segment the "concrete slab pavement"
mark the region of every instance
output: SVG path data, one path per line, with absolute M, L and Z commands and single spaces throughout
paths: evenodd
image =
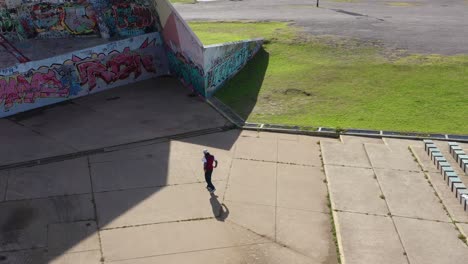
M 59 155 L 75 152 L 77 150 L 70 146 L 57 143 L 55 140 L 41 135 L 34 130 L 32 130 L 6 119 L 0 119 L 0 129 L 3 133 L 0 133 L 0 141 L 2 148 L 0 148 L 0 165 L 10 164 L 12 163 Z
M 99 250 L 88 251 L 73 253 L 69 253 L 56 256 L 49 254 L 46 250 L 42 249 L 37 249 L 33 250 L 18 251 L 8 252 L 1 252 L 0 255 L 5 259 L 1 261 L 7 264 L 101 264 L 101 254 Z
M 48 224 L 63 222 L 67 222 L 82 221 L 94 218 L 94 211 L 91 199 L 91 195 L 87 194 L 85 195 L 74 195 L 30 200 L 16 201 L 11 201 L 0 203 L 0 226 L 2 226 L 2 232 L 0 232 L 0 252 L 5 251 L 18 250 L 47 247 L 47 229 Z
M 277 164 L 270 162 L 264 162 L 245 160 L 239 160 L 237 159 L 233 161 L 228 185 L 229 187 L 226 193 L 226 201 L 242 202 L 271 206 L 276 206 L 276 191 L 277 189 L 276 184 Z M 264 141 L 260 141 L 260 145 L 263 145 Z
M 104 255 L 104 263 L 182 263 L 186 262 L 223 263 L 337 263 L 335 246 L 332 239 L 327 194 L 329 188 L 338 236 L 346 263 L 372 263 L 383 259 L 383 263 L 407 263 L 403 246 L 398 238 L 399 229 L 393 224 L 394 217 L 387 216 L 389 204 L 391 214 L 450 222 L 433 191 L 422 172 L 409 171 L 414 162 L 407 147 L 419 145 L 405 141 L 380 144 L 378 140 L 365 138 L 323 139 L 306 136 L 233 130 L 227 132 L 210 134 L 175 140 L 148 141 L 108 149 L 108 153 L 85 155 L 76 159 L 0 172 L 0 197 L 24 200 L 0 202 L 0 225 L 10 231 L 0 233 L 0 256 L 7 256 L 8 261 L 22 261 L 33 258 L 36 263 L 96 263 Z M 209 149 L 221 163 L 214 173 L 216 196 L 206 192 L 201 165 L 201 151 L 205 148 Z M 450 254 L 450 250 L 441 247 L 440 255 Z M 391 155 L 405 151 L 405 155 L 397 158 Z M 367 159 L 366 147 L 371 145 L 371 153 Z M 38 254 L 32 247 L 48 250 Z M 96 247 L 96 239 L 100 235 L 102 243 Z M 14 193 L 20 193 L 23 198 L 15 198 Z M 320 149 L 326 166 L 322 166 Z M 77 192 L 85 192 L 80 195 L 69 195 Z M 380 185 L 385 196 L 381 198 Z M 327 173 L 328 183 L 324 180 Z
M 190 260 L 190 263 L 197 264 L 216 264 L 220 263 L 227 264 L 281 264 L 285 263 L 298 264 L 311 264 L 310 259 L 287 248 L 274 243 L 265 243 L 261 244 L 217 249 L 166 255 L 139 259 L 133 259 L 125 261 L 119 261 L 120 264 L 178 264 Z
M 320 154 L 320 145 L 315 142 L 303 142 L 295 141 L 287 139 L 278 140 L 278 161 L 280 162 L 294 164 L 314 166 L 318 166 L 318 167 L 322 165 Z
M 198 99 L 186 96 L 189 92 L 177 80 L 170 78 L 157 78 L 121 87 L 105 92 L 75 100 L 74 103 L 42 111 L 42 115 L 20 121 L 21 124 L 29 128 L 33 128 L 41 134 L 72 146 L 77 149 L 84 150 L 126 143 L 205 128 L 219 127 L 226 124 L 225 119 L 208 106 Z M 183 115 L 174 114 L 174 109 L 186 113 Z
M 152 188 L 146 188 L 130 189 L 119 191 L 95 193 L 96 203 L 97 207 L 98 221 L 101 229 L 106 229 L 129 226 L 149 224 L 205 218 L 211 218 L 217 216 L 213 213 L 220 211 L 222 198 L 213 200 L 205 187 L 207 183 L 198 183 Z M 223 197 L 225 186 L 224 182 L 216 182 L 217 188 L 216 194 L 220 197 Z
M 395 217 L 394 220 L 400 234 L 402 242 L 406 250 L 410 263 L 438 263 L 442 264 L 457 263 L 468 263 L 468 247 L 457 237 L 459 234 L 455 229 L 453 223 L 446 223 Z
M 276 237 L 277 241 L 300 253 L 309 257 L 312 263 L 328 263 L 332 260 L 336 260 L 336 251 L 332 251 L 335 247 L 332 241 L 331 233 L 330 216 L 328 213 L 313 212 L 279 207 L 277 210 L 277 219 L 276 228 L 277 232 Z
M 356 213 L 337 212 L 337 224 L 339 231 L 344 258 L 344 263 L 351 264 L 371 263 L 394 264 L 407 264 L 409 263 L 405 255 L 405 251 L 401 243 L 397 232 L 391 218 L 387 216 L 382 216 L 368 215 Z
M 355 167 L 372 168 L 368 158 L 363 143 L 351 143 L 347 144 L 330 142 L 324 141 L 326 142 L 321 142 L 321 147 L 323 159 L 325 165 L 338 165 L 351 167 Z
M 276 212 L 277 208 L 274 206 L 261 205 L 242 202 L 226 201 L 223 203 L 229 208 L 229 212 L 228 221 L 232 222 L 249 230 L 259 235 L 264 236 L 271 240 L 275 241 L 276 231 Z
M 278 159 L 278 147 L 277 140 L 269 138 L 260 138 L 244 137 L 240 137 L 238 141 L 235 154 L 235 158 L 239 158 L 249 160 L 270 161 L 275 163 Z
M 207 220 L 169 223 L 110 230 L 105 230 L 101 232 L 102 245 L 106 261 L 113 261 L 162 255 L 197 251 L 263 243 L 267 242 L 268 240 L 249 231 L 235 225 L 224 222 L 220 222 L 213 219 Z M 145 240 L 145 244 L 140 242 Z M 134 247 L 137 243 L 139 247 Z
M 388 208 L 385 202 L 381 197 L 382 193 L 378 182 L 372 169 L 347 167 L 326 165 L 325 170 L 327 176 L 333 210 L 334 209 L 345 211 L 383 215 L 387 215 L 389 212 Z
M 98 264 L 102 263 L 101 251 L 97 250 L 93 250 L 91 251 L 87 251 L 65 254 L 57 256 L 48 256 L 47 258 L 47 262 L 44 263 L 53 264 Z
M 176 80 L 171 78 L 157 78 L 103 92 L 49 108 L 41 109 L 11 117 L 15 122 L 4 119 L 0 121 L 0 144 L 5 147 L 0 150 L 0 164 L 7 164 L 72 153 L 81 150 L 94 149 L 193 131 L 223 126 L 228 123 L 224 118 L 209 106 L 196 97 L 188 97 L 189 91 Z
M 47 240 L 48 238 L 48 253 L 52 255 L 60 255 L 64 253 L 73 253 L 87 251 L 100 250 L 99 239 L 97 231 L 97 226 L 95 221 L 80 221 L 82 222 L 62 223 L 54 223 L 48 225 Z M 76 241 L 80 241 L 80 243 L 76 245 Z
M 365 148 L 373 167 L 376 168 L 393 169 L 397 170 L 414 171 L 420 171 L 420 168 L 418 164 L 414 159 L 411 153 L 408 148 L 404 149 L 392 149 L 386 145 L 369 144 L 365 144 Z
M 327 196 L 328 191 L 326 186 L 324 173 L 320 167 L 313 167 L 282 164 L 278 164 L 277 173 L 277 205 L 278 207 L 327 213 L 329 212 Z
M 26 168 L 14 169 L 10 170 L 10 175 L 8 183 L 8 189 L 6 193 L 6 200 L 15 200 L 39 198 L 43 198 L 52 196 L 65 195 L 82 194 L 91 193 L 91 186 L 87 158 L 79 158 L 77 159 L 65 160 L 61 162 Z
M 393 216 L 394 215 L 431 220 L 435 220 L 447 222 L 451 221 L 444 209 L 438 197 L 434 194 L 434 190 L 429 184 L 425 178 L 423 173 L 417 172 L 400 171 L 384 169 L 375 169 L 376 174 L 381 186 L 383 194 Z

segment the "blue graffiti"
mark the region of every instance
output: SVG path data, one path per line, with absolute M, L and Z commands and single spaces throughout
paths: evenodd
M 203 70 L 199 67 L 190 62 L 186 62 L 183 56 L 179 54 L 179 56 L 168 50 L 167 55 L 170 69 L 172 74 L 179 78 L 183 83 L 183 84 L 192 88 L 205 97 L 204 77 Z

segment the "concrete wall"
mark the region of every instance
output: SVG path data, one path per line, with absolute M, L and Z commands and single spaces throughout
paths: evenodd
M 170 3 L 166 0 L 153 0 L 157 11 L 158 12 L 168 56 L 171 73 L 179 78 L 183 84 L 189 87 L 205 97 L 209 97 L 229 79 L 239 71 L 258 51 L 261 47 L 263 40 L 259 39 L 228 43 L 217 45 L 204 46 L 195 34 Z
M 204 49 L 204 60 L 205 82 L 205 95 L 208 97 L 212 96 L 218 89 L 222 87 L 225 82 L 231 78 L 243 68 L 247 63 L 260 49 L 263 43 L 263 39 L 255 39 L 253 40 L 249 40 L 237 42 L 206 46 Z
M 76 36 L 97 35 L 101 34 L 104 38 L 115 37 L 126 37 L 139 35 L 151 32 L 157 31 L 156 16 L 151 4 L 145 0 L 74 0 L 65 3 L 59 0 L 35 1 L 25 0 L 2 2 L 0 1 L 0 34 L 2 34 L 11 41 L 34 38 L 44 39 L 49 38 L 60 38 Z
M 0 117 L 55 103 L 137 81 L 170 73 L 180 79 L 183 84 L 205 97 L 212 96 L 224 83 L 238 72 L 261 48 L 262 40 L 258 39 L 204 47 L 198 38 L 168 0 L 80 0 L 65 3 L 61 0 L 48 0 L 47 4 L 36 0 L 0 0 L 0 34 L 10 39 L 67 37 L 99 34 L 104 37 L 134 37 L 42 60 L 27 62 L 0 71 Z M 4 47 L 14 55 L 17 50 L 9 43 L 3 43 Z M 161 33 L 147 33 L 156 31 Z
M 169 1 L 165 0 L 153 0 L 154 5 L 159 17 L 162 32 L 169 62 L 171 73 L 181 80 L 184 85 L 205 96 L 204 65 L 203 45 L 187 24 L 181 17 Z
M 168 74 L 169 71 L 161 37 L 159 33 L 151 33 L 114 42 L 42 60 L 19 64 L 13 67 L 0 70 L 0 117 L 4 117 L 12 114 L 94 93 L 133 82 Z

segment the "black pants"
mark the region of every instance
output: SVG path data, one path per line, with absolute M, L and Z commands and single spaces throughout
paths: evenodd
M 207 184 L 207 188 L 215 189 L 214 185 L 213 185 L 211 180 L 212 176 L 212 174 L 213 170 L 206 170 L 205 173 L 205 180 Z

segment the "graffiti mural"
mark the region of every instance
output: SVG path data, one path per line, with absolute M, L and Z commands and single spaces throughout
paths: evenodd
M 0 0 L 0 36 L 6 36 L 0 39 L 0 45 L 16 58 L 20 63 L 12 67 L 0 70 L 0 117 L 78 97 L 134 82 L 157 76 L 171 74 L 180 79 L 183 84 L 202 96 L 209 97 L 244 66 L 259 51 L 263 41 L 259 39 L 205 47 L 168 0 L 69 0 L 12 0 L 4 1 Z M 126 38 L 92 48 L 36 61 L 30 61 L 9 40 L 14 39 L 70 37 L 99 34 L 104 38 Z
M 142 74 L 143 70 L 149 73 L 156 73 L 156 71 L 152 55 L 148 54 L 144 55 L 129 50 L 129 48 L 125 48 L 123 52 L 115 52 L 109 53 L 107 57 L 111 59 L 105 61 L 105 58 L 99 58 L 99 54 L 94 58 L 84 60 L 74 56 L 72 60 L 76 65 L 81 82 L 80 83 L 81 86 L 87 86 L 90 91 L 96 88 L 98 78 L 108 84 L 118 81 L 127 79 L 133 73 L 136 80 Z M 141 49 L 147 48 L 148 43 L 142 43 Z M 105 57 L 105 55 L 101 53 L 101 57 Z
M 212 96 L 216 90 L 220 88 L 225 82 L 242 69 L 245 65 L 258 51 L 262 47 L 263 40 L 257 39 L 211 46 L 205 47 L 177 12 L 172 5 L 165 0 L 154 0 L 161 25 L 171 73 L 177 77 L 186 86 L 206 97 Z
M 11 12 L 6 9 L 2 9 L 0 6 L 0 34 L 9 39 L 13 39 L 17 38 L 18 35 L 22 35 L 21 33 L 21 29 L 17 15 L 15 12 Z
M 210 96 L 229 79 L 243 68 L 248 61 L 258 52 L 262 45 L 263 40 L 259 39 L 251 40 L 206 47 L 204 53 L 205 58 L 206 84 L 206 92 L 207 96 Z
M 176 54 L 170 51 L 167 54 L 168 58 L 169 66 L 171 70 L 171 73 L 178 77 L 185 86 L 203 95 L 204 93 L 204 73 L 203 68 L 200 67 L 187 60 L 184 56 L 180 54 Z
M 91 50 L 85 50 L 40 61 L 36 61 L 22 64 L 0 71 L 0 118 L 14 113 L 81 96 L 100 91 L 131 82 L 167 74 L 168 70 L 161 39 L 159 33 L 148 34 L 95 47 Z M 48 64 L 51 60 L 55 63 Z M 59 65 L 56 61 L 62 61 Z
M 144 3 L 115 1 L 110 3 L 110 5 L 104 13 L 104 17 L 108 27 L 111 29 L 111 35 L 117 35 L 123 37 L 133 36 L 155 31 L 156 19 L 154 12 L 147 3 Z
M 87 3 L 82 4 L 68 3 L 62 3 L 58 4 L 52 3 L 39 3 L 22 7 L 23 11 L 19 12 L 19 19 L 24 32 L 30 37 L 33 36 L 40 38 L 51 38 L 84 35 L 97 34 L 97 19 L 96 14 L 92 6 Z
M 181 80 L 184 85 L 204 96 L 205 95 L 204 76 L 204 65 L 203 46 L 201 42 L 185 22 L 175 10 L 170 3 L 165 0 L 155 0 L 156 5 L 156 9 L 158 13 L 165 45 L 168 55 L 169 64 L 171 73 Z
M 3 4 L 4 8 L 0 7 L 0 32 L 10 40 L 18 40 L 30 38 L 58 38 L 74 36 L 93 35 L 98 35 L 100 32 L 103 37 L 108 38 L 116 36 L 123 37 L 128 37 L 140 35 L 156 31 L 157 18 L 154 10 L 148 0 L 139 0 L 135 1 L 127 0 L 76 0 L 68 1 L 50 0 L 46 1 L 34 0 L 30 1 L 26 0 L 12 1 Z

